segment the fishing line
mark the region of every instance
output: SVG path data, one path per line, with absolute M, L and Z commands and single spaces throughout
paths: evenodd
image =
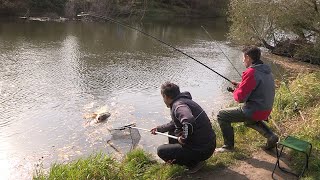
M 205 67 L 231 83 L 232 83 L 232 81 L 216 71 L 211 68 L 200 61 L 196 59 L 182 51 L 169 44 L 158 38 L 143 31 L 139 29 L 129 25 L 113 19 L 112 18 L 103 16 L 95 15 L 87 13 L 83 13 L 76 15 L 79 17 L 85 16 L 89 16 L 93 17 L 107 20 L 122 26 L 135 30 L 141 33 L 146 36 L 151 38 L 168 46 L 179 52 L 193 60 L 202 65 Z
M 203 27 L 205 26 L 201 26 L 206 33 L 215 44 L 220 50 L 222 53 L 230 63 L 236 71 L 241 78 L 241 74 L 240 73 L 228 57 L 221 48 L 214 40 L 207 30 Z

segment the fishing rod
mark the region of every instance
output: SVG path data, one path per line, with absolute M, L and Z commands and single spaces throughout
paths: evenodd
M 229 82 L 232 83 L 232 81 L 216 71 L 211 68 L 200 61 L 196 59 L 182 51 L 169 44 L 158 38 L 143 31 L 139 29 L 129 25 L 113 19 L 112 18 L 103 16 L 95 15 L 87 13 L 81 13 L 76 16 L 80 17 L 85 16 L 90 16 L 92 17 L 104 19 L 112 22 L 125 27 L 135 30 L 143 34 L 148 37 L 149 37 L 170 47 L 188 57 L 200 64 L 204 66 L 205 67 L 218 75 Z
M 159 132 L 156 131 L 155 134 L 157 134 L 168 137 L 174 139 L 178 140 L 178 137 L 171 135 Z M 141 130 L 148 132 L 150 132 L 150 130 L 142 128 L 132 126 L 128 128 L 131 128 Z
M 133 123 L 131 124 L 130 124 L 123 126 L 122 127 L 113 129 L 114 130 L 119 130 L 121 131 L 127 129 L 133 129 L 142 130 L 147 132 L 151 132 L 151 130 L 143 128 L 138 127 L 134 126 L 137 124 Z M 163 133 L 156 131 L 155 134 L 157 134 L 168 137 L 174 139 L 176 139 L 177 141 L 178 137 L 164 133 Z
M 228 57 L 217 43 L 215 43 L 214 39 L 212 37 L 209 33 L 204 27 L 205 26 L 201 26 L 203 29 L 207 34 L 210 38 L 216 45 L 220 50 L 223 54 L 233 67 L 239 75 L 241 78 L 241 74 L 240 73 Z

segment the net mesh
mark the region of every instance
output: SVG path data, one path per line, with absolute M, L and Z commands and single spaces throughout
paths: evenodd
M 123 129 L 114 129 L 110 131 L 111 135 L 111 139 L 107 141 L 109 142 L 108 143 L 113 149 L 119 153 L 125 154 L 126 153 L 132 150 L 137 147 L 141 138 L 141 136 L 138 130 L 137 129 L 129 128 L 125 128 Z

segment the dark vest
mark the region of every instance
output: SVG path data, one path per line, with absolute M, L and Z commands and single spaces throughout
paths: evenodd
M 190 93 L 186 92 L 185 93 L 181 93 L 177 98 L 175 98 L 171 106 L 171 114 L 172 120 L 173 120 L 176 127 L 176 131 L 182 131 L 182 124 L 177 118 L 175 114 L 176 109 L 180 106 L 183 105 L 187 105 L 190 109 L 191 110 L 193 115 L 196 119 L 194 123 L 192 124 L 193 128 L 193 132 L 188 139 L 187 143 L 184 146 L 191 149 L 195 150 L 204 151 L 211 150 L 215 145 L 216 141 L 216 137 L 215 133 L 212 128 L 210 120 L 204 110 L 195 102 L 191 99 L 191 97 Z

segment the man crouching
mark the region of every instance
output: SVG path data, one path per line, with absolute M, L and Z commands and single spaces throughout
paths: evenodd
M 204 166 L 205 162 L 214 152 L 216 145 L 216 136 L 213 130 L 209 119 L 207 115 L 201 107 L 197 103 L 193 101 L 190 92 L 180 92 L 179 86 L 173 83 L 167 82 L 161 86 L 161 94 L 166 105 L 170 108 L 172 121 L 167 124 L 151 129 L 152 135 L 156 132 L 168 132 L 168 134 L 177 136 L 178 140 L 169 138 L 169 144 L 165 144 L 158 147 L 157 153 L 160 158 L 166 162 L 187 166 L 189 170 L 189 173 L 195 173 Z

